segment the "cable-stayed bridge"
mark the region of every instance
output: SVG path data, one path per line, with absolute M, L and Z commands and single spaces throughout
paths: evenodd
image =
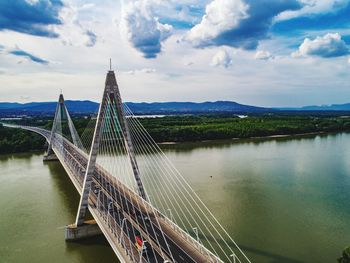
M 106 77 L 105 88 L 97 116 L 92 118 L 80 137 L 65 105 L 63 94 L 60 94 L 51 131 L 42 128 L 7 124 L 3 124 L 8 127 L 25 129 L 44 136 L 49 146 L 43 160 L 59 160 L 63 166 L 81 197 L 75 222 L 66 227 L 66 240 L 75 240 L 103 233 L 121 262 L 182 262 L 186 263 L 199 262 L 250 262 L 248 258 L 217 220 L 182 176 L 175 168 L 129 108 L 122 101 L 114 72 L 109 70 Z M 86 220 L 91 213 L 93 220 Z

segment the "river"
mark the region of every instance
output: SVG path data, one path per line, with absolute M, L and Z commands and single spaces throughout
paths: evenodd
M 253 262 L 286 263 L 311 262 L 336 262 L 344 247 L 350 244 L 350 134 L 341 134 L 293 138 L 264 139 L 229 142 L 214 142 L 192 143 L 162 146 L 169 157 L 195 190 L 250 258 Z M 78 194 L 59 163 L 42 163 L 42 154 L 36 153 L 0 155 L 0 263 L 34 262 L 39 263 L 77 263 L 116 262 L 116 258 L 103 237 L 78 243 L 64 243 L 63 226 L 74 221 L 79 198 Z

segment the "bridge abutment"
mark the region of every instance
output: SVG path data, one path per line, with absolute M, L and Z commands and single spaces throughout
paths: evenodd
M 75 224 L 69 225 L 65 227 L 65 240 L 68 241 L 77 241 L 79 240 L 97 236 L 103 234 L 96 222 L 95 220 L 88 220 L 90 221 L 86 221 L 80 226 L 76 226 Z

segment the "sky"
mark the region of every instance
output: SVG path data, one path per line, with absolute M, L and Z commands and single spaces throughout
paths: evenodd
M 350 0 L 0 0 L 0 101 L 16 102 L 55 101 L 62 89 L 66 99 L 100 101 L 103 92 L 105 76 L 111 59 L 124 101 L 142 102 L 169 101 L 206 101 L 229 100 L 251 105 L 281 107 L 350 103 Z

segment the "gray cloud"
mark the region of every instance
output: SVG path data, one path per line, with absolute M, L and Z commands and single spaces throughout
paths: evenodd
M 12 0 L 10 1 L 0 1 L 0 30 L 11 30 L 23 33 L 40 36 L 51 37 L 57 37 L 58 35 L 47 27 L 49 25 L 56 25 L 61 24 L 59 16 L 59 12 L 63 6 L 63 3 L 59 0 L 40 0 L 36 1 L 16 0 Z
M 89 39 L 87 43 L 86 44 L 87 47 L 92 47 L 96 44 L 97 40 L 97 37 L 95 33 L 90 30 L 87 30 L 86 32 L 86 36 L 87 35 Z

